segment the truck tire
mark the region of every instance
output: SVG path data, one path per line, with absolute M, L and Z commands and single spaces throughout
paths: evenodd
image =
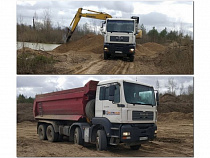
M 93 99 L 89 101 L 86 105 L 85 110 L 86 115 L 90 121 L 91 120 L 92 120 L 93 117 L 95 117 L 95 99 Z
M 38 131 L 39 139 L 42 140 L 46 140 L 47 139 L 46 132 L 47 126 L 44 124 L 40 124 L 38 127 Z
M 84 140 L 82 138 L 82 133 L 80 128 L 78 127 L 77 126 L 74 132 L 74 144 L 83 145 L 84 144 Z
M 47 128 L 46 133 L 48 141 L 53 142 L 54 142 L 58 140 L 58 136 L 59 134 L 55 132 L 53 126 L 51 125 L 50 124 Z
M 98 151 L 107 150 L 107 139 L 106 134 L 104 130 L 99 130 L 97 131 L 96 142 L 96 148 Z
M 140 145 L 133 145 L 135 146 L 130 146 L 130 149 L 135 150 L 140 150 L 138 149 L 142 146 Z
M 108 58 L 107 52 L 106 54 L 104 51 L 104 60 L 107 60 Z
M 131 63 L 132 62 L 134 61 L 134 56 L 132 54 L 129 58 Z

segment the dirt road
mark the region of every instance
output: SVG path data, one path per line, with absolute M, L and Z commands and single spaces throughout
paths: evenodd
M 194 138 L 193 127 L 194 127 L 193 116 L 193 96 L 176 96 L 169 94 L 165 94 L 160 97 L 160 104 L 158 107 L 158 120 L 157 124 L 158 128 L 158 132 L 157 139 L 148 143 L 142 144 L 142 147 L 137 151 L 130 150 L 130 148 L 123 145 L 120 145 L 116 147 L 109 147 L 107 151 L 96 151 L 94 144 L 88 144 L 84 147 L 76 145 L 66 139 L 62 142 L 57 142 L 53 143 L 46 141 L 40 141 L 36 132 L 36 123 L 33 117 L 33 104 L 27 103 L 19 103 L 17 106 L 17 157 L 142 157 L 193 157 L 194 141 L 193 143 Z
M 133 151 L 129 148 L 125 146 L 121 145 L 116 147 L 111 147 L 106 151 L 96 151 L 94 144 L 89 144 L 84 147 L 78 145 L 74 145 L 73 143 L 66 140 L 62 142 L 51 143 L 51 142 L 39 140 L 38 136 L 36 133 L 36 123 L 34 122 L 25 121 L 17 124 L 17 156 L 20 157 L 55 157 L 142 157 L 140 156 L 147 157 L 193 157 L 193 120 L 180 120 L 178 121 L 172 121 L 168 122 L 162 121 L 158 122 L 158 135 L 157 140 L 142 145 L 142 147 L 137 151 Z
M 126 59 L 121 58 L 117 58 L 106 60 L 103 59 L 103 36 L 99 35 L 95 35 L 89 34 L 76 41 L 61 45 L 52 51 L 48 52 L 37 52 L 46 56 L 51 56 L 55 61 L 53 69 L 50 73 L 55 74 L 193 74 L 193 44 L 189 43 L 181 46 L 176 43 L 173 43 L 165 45 L 150 42 L 142 44 L 137 44 L 134 62 L 131 62 Z M 17 51 L 20 55 L 21 50 Z M 26 53 L 30 53 L 29 49 Z M 34 58 L 34 53 L 33 55 L 31 58 Z M 48 74 L 50 72 L 43 72 Z

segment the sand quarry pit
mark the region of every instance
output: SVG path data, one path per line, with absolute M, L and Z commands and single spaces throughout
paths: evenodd
M 17 157 L 194 157 L 194 135 L 193 130 L 194 126 L 193 117 L 193 99 L 177 97 L 170 95 L 165 95 L 160 98 L 160 102 L 158 114 L 158 120 L 157 124 L 158 128 L 158 132 L 157 139 L 144 144 L 143 143 L 140 149 L 136 151 L 130 150 L 130 148 L 123 145 L 123 144 L 116 146 L 109 147 L 107 151 L 96 151 L 94 144 L 87 144 L 84 146 L 74 145 L 73 142 L 69 142 L 67 138 L 60 142 L 53 142 L 43 141 L 39 140 L 36 130 L 37 125 L 33 118 L 33 109 L 32 111 L 33 104 L 26 103 L 22 103 L 17 105 Z M 176 108 L 171 109 L 170 106 L 174 106 Z M 180 104 L 183 106 L 175 106 Z
M 76 41 L 70 41 L 69 43 L 61 45 L 52 51 L 47 52 L 48 56 L 51 55 L 56 62 L 54 63 L 52 72 L 46 72 L 52 74 L 193 74 L 193 44 L 187 45 L 180 47 L 175 45 L 169 44 L 165 46 L 157 43 L 150 42 L 142 44 L 137 44 L 134 62 L 121 58 L 117 58 L 106 60 L 103 59 L 103 46 L 104 36 L 100 35 L 89 34 L 84 36 L 80 39 Z M 47 55 L 44 52 L 43 55 Z

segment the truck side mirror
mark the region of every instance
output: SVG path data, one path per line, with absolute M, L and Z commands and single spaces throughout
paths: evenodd
M 157 91 L 156 96 L 156 100 L 158 106 L 159 104 L 159 93 Z
M 108 97 L 109 101 L 114 101 L 114 95 L 116 87 L 115 85 L 111 85 L 109 88 L 109 99 Z

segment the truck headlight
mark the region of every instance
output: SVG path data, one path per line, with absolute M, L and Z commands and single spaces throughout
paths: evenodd
M 130 48 L 129 51 L 131 53 L 132 53 L 136 50 L 134 48 Z
M 157 130 L 155 130 L 154 133 L 157 134 Z
M 130 134 L 130 132 L 123 132 L 123 136 L 129 136 Z
M 110 50 L 106 47 L 104 47 L 104 51 L 107 52 Z

